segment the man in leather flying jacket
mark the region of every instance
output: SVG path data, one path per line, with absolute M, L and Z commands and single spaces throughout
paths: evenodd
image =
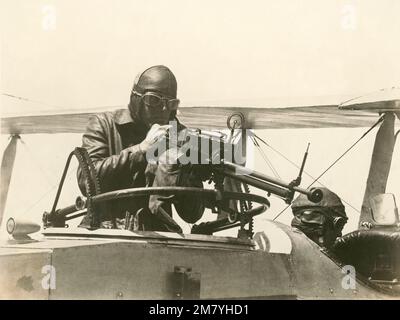
M 93 163 L 100 183 L 101 192 L 105 192 L 122 189 L 143 187 L 182 186 L 203 188 L 202 179 L 194 165 L 182 165 L 173 161 L 163 161 L 157 164 L 148 163 L 146 155 L 159 141 L 165 137 L 172 121 L 176 121 L 178 132 L 185 128 L 177 119 L 176 114 L 179 103 L 177 96 L 177 81 L 170 69 L 161 65 L 153 66 L 138 74 L 135 80 L 130 97 L 128 108 L 91 116 L 82 140 L 82 146 L 87 149 L 89 156 Z M 145 197 L 126 199 L 120 199 L 106 203 L 100 213 L 100 228 L 127 228 L 133 230 L 150 230 L 178 232 L 182 232 L 181 228 L 172 218 L 172 211 L 171 204 L 174 203 L 177 212 L 182 219 L 189 223 L 193 223 L 200 219 L 204 211 L 204 205 L 199 198 L 185 196 L 161 197 L 157 194 Z M 85 194 L 85 183 L 81 168 L 79 168 L 77 176 L 80 189 Z M 167 158 L 176 157 L 176 150 L 169 150 L 172 152 L 161 154 L 159 158 Z M 83 219 L 81 226 L 86 227 L 88 222 Z

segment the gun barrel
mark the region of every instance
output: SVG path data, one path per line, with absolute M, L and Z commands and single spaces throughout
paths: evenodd
M 290 195 L 290 190 L 283 188 L 261 180 L 247 174 L 237 174 L 229 170 L 223 170 L 223 174 L 230 177 L 242 182 L 260 189 L 274 194 L 282 198 L 287 199 Z
M 295 191 L 307 195 L 310 201 L 315 202 L 319 202 L 322 198 L 322 193 L 319 189 L 315 188 L 309 190 L 294 186 L 281 180 L 274 178 L 268 176 L 259 172 L 252 170 L 246 169 L 245 167 L 226 161 L 223 162 L 224 168 L 224 174 L 229 176 L 235 179 L 253 186 L 263 190 L 269 192 L 276 194 L 276 195 L 285 199 L 291 201 L 293 196 L 293 191 Z
M 248 175 L 261 180 L 272 183 L 279 186 L 286 188 L 290 188 L 289 184 L 281 180 L 277 179 L 271 177 L 256 171 L 252 170 L 250 170 L 242 166 L 226 161 L 222 162 L 227 169 L 239 172 L 244 172 L 248 171 Z
M 84 209 L 86 206 L 86 201 L 83 197 L 79 196 L 76 199 L 75 204 L 71 205 L 61 209 L 58 210 L 54 213 L 59 217 L 65 217 L 70 214 Z

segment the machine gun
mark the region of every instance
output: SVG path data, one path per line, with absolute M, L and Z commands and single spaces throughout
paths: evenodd
M 251 171 L 242 166 L 226 161 L 222 160 L 221 165 L 217 165 L 214 169 L 214 178 L 216 181 L 216 188 L 222 193 L 224 193 L 222 180 L 227 177 L 241 183 L 245 186 L 249 185 L 265 191 L 268 197 L 272 194 L 281 198 L 288 204 L 292 202 L 295 192 L 298 192 L 306 195 L 310 201 L 317 203 L 321 201 L 323 196 L 322 192 L 319 188 L 304 189 L 300 187 L 301 178 L 308 152 L 307 148 L 298 177 L 292 181 L 288 183 L 284 181 L 270 177 L 257 171 Z M 253 217 L 265 211 L 267 209 L 262 207 L 252 208 L 250 197 L 247 200 L 247 197 L 252 195 L 244 192 L 244 196 L 241 200 L 241 212 L 236 211 L 225 207 L 225 211 L 227 211 L 227 216 L 210 222 L 206 222 L 199 225 L 194 225 L 192 229 L 192 233 L 204 234 L 208 234 L 234 227 L 240 226 L 239 237 L 252 237 L 253 231 L 252 232 Z M 245 224 L 249 224 L 249 228 L 245 229 Z M 247 206 L 242 202 L 248 202 Z M 244 189 L 249 193 L 248 188 Z
M 202 198 L 207 207 L 219 215 L 217 220 L 194 225 L 190 233 L 199 234 L 212 234 L 218 231 L 240 226 L 239 237 L 244 238 L 251 238 L 253 234 L 253 217 L 267 210 L 270 206 L 269 200 L 265 197 L 249 193 L 249 185 L 265 191 L 267 196 L 274 195 L 283 199 L 289 205 L 293 199 L 295 192 L 306 194 L 311 201 L 318 202 L 322 199 L 322 191 L 315 188 L 308 190 L 299 187 L 303 170 L 307 156 L 308 150 L 306 151 L 298 177 L 291 182 L 287 182 L 273 178 L 256 171 L 252 171 L 241 165 L 228 161 L 224 156 L 226 150 L 232 148 L 232 143 L 226 140 L 226 135 L 191 130 L 187 136 L 198 142 L 197 146 L 207 146 L 203 149 L 214 151 L 209 154 L 212 158 L 217 154 L 219 160 L 217 164 L 210 160 L 205 166 L 210 173 L 210 182 L 214 182 L 214 190 L 186 187 L 164 187 L 134 188 L 101 193 L 100 185 L 93 165 L 85 149 L 77 148 L 69 155 L 52 209 L 49 213 L 45 212 L 43 216 L 44 227 L 66 227 L 65 222 L 85 215 L 84 223 L 80 224 L 90 229 L 100 228 L 100 214 L 105 207 L 103 203 L 118 199 L 148 196 L 153 194 L 169 197 L 183 195 L 198 197 Z M 77 158 L 82 169 L 86 183 L 86 199 L 78 197 L 75 204 L 61 209 L 56 209 L 58 201 L 68 168 L 73 154 Z M 227 179 L 239 186 L 235 192 L 224 187 Z M 240 210 L 231 207 L 232 201 L 240 203 Z M 253 209 L 253 202 L 261 204 Z M 199 157 L 204 157 L 199 147 Z M 211 150 L 213 145 L 218 145 L 217 149 Z M 245 192 L 240 192 L 240 187 L 244 188 Z M 244 228 L 249 225 L 248 229 Z

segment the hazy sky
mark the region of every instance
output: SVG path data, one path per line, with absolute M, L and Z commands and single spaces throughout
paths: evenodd
M 137 72 L 150 65 L 164 64 L 170 67 L 176 75 L 179 83 L 178 93 L 184 105 L 207 103 L 232 104 L 267 104 L 272 97 L 282 97 L 294 103 L 298 97 L 314 97 L 330 95 L 350 95 L 364 93 L 400 84 L 400 1 L 396 0 L 333 0 L 239 1 L 235 0 L 203 1 L 173 0 L 168 1 L 102 0 L 1 0 L 2 45 L 1 50 L 1 91 L 51 105 L 29 104 L 2 96 L 3 112 L 30 112 L 59 106 L 67 109 L 122 105 L 127 103 L 131 86 Z
M 125 0 L 1 0 L 1 92 L 30 99 L 41 103 L 23 101 L 0 95 L 2 114 L 27 114 L 52 109 L 55 113 L 67 109 L 83 109 L 104 106 L 126 105 L 135 75 L 144 68 L 156 64 L 165 64 L 173 70 L 178 80 L 178 94 L 184 106 L 196 104 L 273 106 L 276 101 L 286 101 L 295 105 L 307 101 L 320 101 L 320 97 L 333 97 L 333 101 L 341 102 L 339 97 L 349 97 L 400 84 L 400 1 L 396 0 L 302 0 L 269 1 L 205 0 L 199 1 L 177 0 L 149 0 L 145 1 Z M 80 135 L 35 135 L 23 137 L 25 144 L 19 147 L 8 203 L 8 215 L 29 213 L 40 219 L 41 212 L 48 210 L 67 155 L 72 148 L 80 143 Z M 363 128 L 354 129 L 288 130 L 263 130 L 260 134 L 293 160 L 299 162 L 307 142 L 313 143 L 306 169 L 315 176 L 322 172 L 327 166 L 364 132 Z M 358 208 L 361 204 L 373 141 L 373 134 L 360 145 L 359 153 L 350 154 L 331 172 L 322 180 Z M 269 155 L 284 179 L 293 179 L 298 172 L 269 150 Z M 399 164 L 392 168 L 391 192 L 399 192 L 399 183 L 393 177 L 400 172 Z M 355 229 L 358 219 L 357 212 L 349 208 L 350 222 L 346 231 Z M 274 216 L 285 204 L 275 200 L 268 217 Z M 271 174 L 258 155 L 256 169 Z M 73 173 L 68 191 L 74 195 L 77 191 Z M 7 143 L 7 137 L 1 136 L 2 151 Z M 290 213 L 281 217 L 282 221 L 290 222 Z M 60 200 L 65 204 L 71 204 L 72 197 Z

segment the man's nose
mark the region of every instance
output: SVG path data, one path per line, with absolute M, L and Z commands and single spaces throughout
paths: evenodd
M 168 110 L 167 101 L 166 100 L 162 100 L 162 111 L 167 111 Z

